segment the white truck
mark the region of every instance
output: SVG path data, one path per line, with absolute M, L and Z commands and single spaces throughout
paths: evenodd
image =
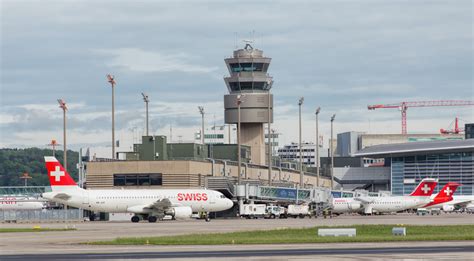
M 285 208 L 278 206 L 276 206 L 270 205 L 266 207 L 266 216 L 264 217 L 272 219 L 279 218 L 283 217 L 285 214 Z
M 307 217 L 311 218 L 311 213 L 308 205 L 288 205 L 288 207 L 285 216 L 287 217 L 291 217 L 295 218 L 299 217 L 302 218 Z
M 251 219 L 253 218 L 257 219 L 258 218 L 264 218 L 266 215 L 266 210 L 267 206 L 264 204 L 243 204 L 241 209 L 240 210 L 240 217 L 243 218 Z

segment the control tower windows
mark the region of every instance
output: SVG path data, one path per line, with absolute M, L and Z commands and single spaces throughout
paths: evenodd
M 236 73 L 241 72 L 259 72 L 266 71 L 266 70 L 268 67 L 268 65 L 261 63 L 232 63 L 234 64 L 230 64 L 230 65 L 232 72 Z
M 229 84 L 231 91 L 259 91 L 268 90 L 270 89 L 270 85 L 266 82 L 229 82 Z

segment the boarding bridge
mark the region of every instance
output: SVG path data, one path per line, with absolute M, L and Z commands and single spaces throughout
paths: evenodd
M 263 186 L 246 184 L 244 185 L 236 185 L 236 198 L 241 199 L 259 201 L 273 201 L 291 203 L 324 203 L 328 202 L 330 197 L 330 190 L 325 188 L 307 189 L 291 188 L 283 187 L 267 186 Z

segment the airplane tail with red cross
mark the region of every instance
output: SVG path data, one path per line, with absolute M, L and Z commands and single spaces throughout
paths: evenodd
M 430 197 L 432 194 L 437 184 L 437 183 L 436 179 L 430 178 L 424 178 L 415 189 L 410 195 L 410 196 L 425 197 Z
M 453 200 L 453 195 L 460 184 L 458 183 L 452 182 L 448 182 L 439 192 L 433 199 L 430 203 L 424 206 L 425 208 L 428 207 L 449 202 Z
M 61 190 L 74 189 L 80 189 L 76 183 L 69 174 L 59 162 L 55 157 L 45 156 L 45 160 L 47 172 L 49 177 L 51 187 L 53 191 Z

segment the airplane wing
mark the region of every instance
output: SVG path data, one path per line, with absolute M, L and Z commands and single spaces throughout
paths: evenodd
M 360 203 L 367 204 L 371 203 L 375 200 L 374 199 L 366 197 L 356 197 L 353 199 L 362 202 Z
M 153 212 L 160 213 L 164 213 L 168 211 L 173 207 L 181 206 L 177 204 L 172 204 L 170 200 L 166 198 L 163 199 L 157 200 L 157 201 L 153 203 L 148 205 L 144 205 L 134 206 L 128 208 L 128 211 L 135 213 L 148 213 Z

